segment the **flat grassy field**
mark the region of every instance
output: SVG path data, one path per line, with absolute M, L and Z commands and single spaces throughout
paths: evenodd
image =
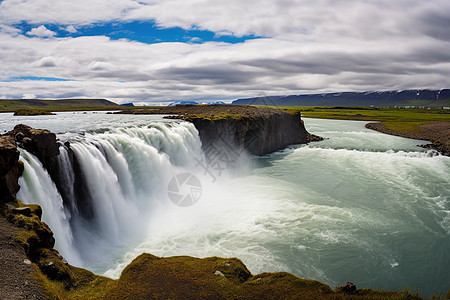
M 389 129 L 402 131 L 413 132 L 418 131 L 417 126 L 418 125 L 429 123 L 450 121 L 450 110 L 434 109 L 408 109 L 386 108 L 345 107 L 275 107 L 292 113 L 300 110 L 302 117 L 315 118 L 352 120 L 375 121 L 380 121 Z
M 72 99 L 50 100 L 27 99 L 17 100 L 4 100 L 0 99 L 0 112 L 15 112 L 21 110 L 28 110 L 32 113 L 35 111 L 49 112 L 64 111 L 91 110 L 106 110 L 125 109 L 127 108 L 105 99 Z

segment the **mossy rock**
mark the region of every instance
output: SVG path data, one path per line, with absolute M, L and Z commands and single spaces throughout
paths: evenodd
M 210 260 L 216 262 L 215 267 L 220 273 L 224 275 L 227 279 L 236 284 L 240 284 L 246 281 L 251 277 L 251 273 L 243 263 L 239 259 L 235 258 L 226 259 L 215 257 L 211 258 L 207 258 L 206 260 Z
M 302 279 L 286 272 L 270 273 L 264 273 L 252 276 L 243 263 L 237 258 L 224 258 L 212 257 L 202 259 L 184 256 L 163 258 L 148 254 L 142 254 L 126 267 L 114 287 L 106 293 L 106 299 L 421 299 L 418 295 L 411 295 L 408 291 L 400 292 L 392 292 L 376 291 L 367 289 L 357 290 L 350 294 L 335 291 L 325 284 L 318 281 Z
M 60 281 L 65 283 L 66 287 L 71 286 L 74 281 L 74 277 L 73 273 L 65 261 L 56 249 L 41 249 L 37 263 L 37 264 L 43 273 L 48 276 L 49 279 Z
M 3 210 L 3 213 L 9 222 L 15 225 L 19 230 L 16 239 L 23 247 L 28 256 L 34 261 L 37 261 L 40 254 L 41 249 L 44 248 L 52 249 L 54 247 L 55 241 L 53 233 L 47 224 L 41 221 L 42 209 L 39 205 L 25 205 L 16 199 L 8 203 L 9 208 Z

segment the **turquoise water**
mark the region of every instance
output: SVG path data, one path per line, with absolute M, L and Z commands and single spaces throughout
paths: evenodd
M 48 128 L 58 133 L 61 140 L 77 140 L 79 149 L 91 149 L 89 141 L 95 141 L 97 146 L 109 143 L 109 152 L 125 158 L 121 173 L 114 168 L 102 168 L 107 172 L 117 172 L 115 178 L 124 190 L 133 190 L 136 197 L 128 196 L 122 199 L 131 208 L 136 200 L 147 202 L 145 213 L 140 214 L 139 207 L 123 212 L 124 225 L 130 223 L 133 214 L 138 215 L 140 232 L 132 242 L 125 239 L 113 242 L 107 236 L 95 238 L 106 240 L 98 252 L 105 257 L 100 263 L 81 254 L 82 265 L 98 273 L 117 278 L 124 267 L 140 253 L 147 252 L 161 256 L 177 255 L 239 257 L 254 274 L 269 271 L 288 271 L 300 277 L 319 280 L 334 287 L 351 280 L 358 288 L 367 287 L 386 290 L 419 289 L 423 296 L 446 292 L 450 287 L 450 198 L 450 159 L 416 146 L 425 142 L 385 135 L 364 128 L 364 122 L 332 120 L 304 119 L 309 132 L 328 138 L 321 142 L 295 146 L 263 157 L 242 157 L 238 167 L 217 175 L 215 182 L 202 171 L 195 168 L 195 159 L 202 155 L 199 151 L 199 141 L 191 125 L 161 125 L 162 117 L 64 113 L 57 116 L 45 116 L 20 118 L 20 122 L 39 128 Z M 198 202 L 189 207 L 176 207 L 167 198 L 167 181 L 179 171 L 190 172 L 197 175 L 202 184 L 202 194 Z M 17 121 L 9 115 L 0 115 L 0 130 L 10 130 Z M 137 159 L 142 162 L 141 153 L 147 153 L 148 167 L 130 163 Z M 105 255 L 104 247 L 114 247 L 121 250 L 112 250 Z M 96 252 L 86 246 L 79 253 Z M 138 152 L 123 152 L 131 146 Z M 75 245 L 84 245 L 83 241 L 77 241 L 74 233 Z M 129 187 L 120 178 L 128 178 Z M 155 132 L 164 132 L 162 139 Z M 83 159 L 92 160 L 86 153 Z M 135 173 L 139 180 L 133 179 Z
M 450 288 L 450 262 L 448 252 L 450 248 L 450 159 L 416 146 L 425 142 L 390 136 L 365 129 L 364 122 L 306 119 L 305 123 L 309 131 L 327 138 L 322 142 L 293 147 L 261 158 L 253 158 L 247 174 L 236 177 L 223 178 L 214 184 L 205 184 L 202 199 L 194 206 L 185 210 L 171 209 L 159 212 L 150 224 L 150 233 L 146 240 L 120 260 L 118 266 L 105 273 L 116 278 L 122 268 L 140 252 L 149 252 L 160 256 L 189 255 L 203 257 L 215 255 L 241 258 L 253 273 L 269 271 L 288 271 L 300 277 L 320 280 L 334 287 L 352 280 L 357 286 L 389 290 L 401 290 L 408 287 L 425 295 L 444 293 Z

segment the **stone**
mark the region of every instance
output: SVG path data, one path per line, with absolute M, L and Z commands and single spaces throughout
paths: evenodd
M 19 191 L 20 187 L 18 183 L 18 179 L 22 174 L 24 168 L 22 163 L 19 160 L 19 152 L 15 141 L 13 137 L 6 135 L 0 137 L 0 202 L 6 202 L 14 200 L 18 191 Z
M 12 209 L 12 213 L 17 214 L 19 214 L 27 217 L 31 217 L 32 213 L 32 211 L 30 207 L 17 207 L 19 208 L 14 208 Z
M 355 292 L 357 290 L 356 285 L 350 282 L 347 282 L 347 283 L 341 286 L 336 288 L 337 293 L 338 292 L 342 292 L 346 294 L 349 294 Z

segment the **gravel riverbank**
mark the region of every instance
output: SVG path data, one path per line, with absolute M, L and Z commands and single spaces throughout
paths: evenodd
M 409 132 L 394 130 L 387 128 L 384 124 L 380 123 L 369 123 L 365 125 L 366 128 L 375 130 L 384 133 L 397 136 L 414 139 L 430 141 L 432 143 L 430 144 L 421 145 L 421 147 L 434 149 L 438 151 L 443 155 L 450 156 L 450 122 L 435 122 L 431 123 L 423 124 L 417 126 L 418 132 Z

